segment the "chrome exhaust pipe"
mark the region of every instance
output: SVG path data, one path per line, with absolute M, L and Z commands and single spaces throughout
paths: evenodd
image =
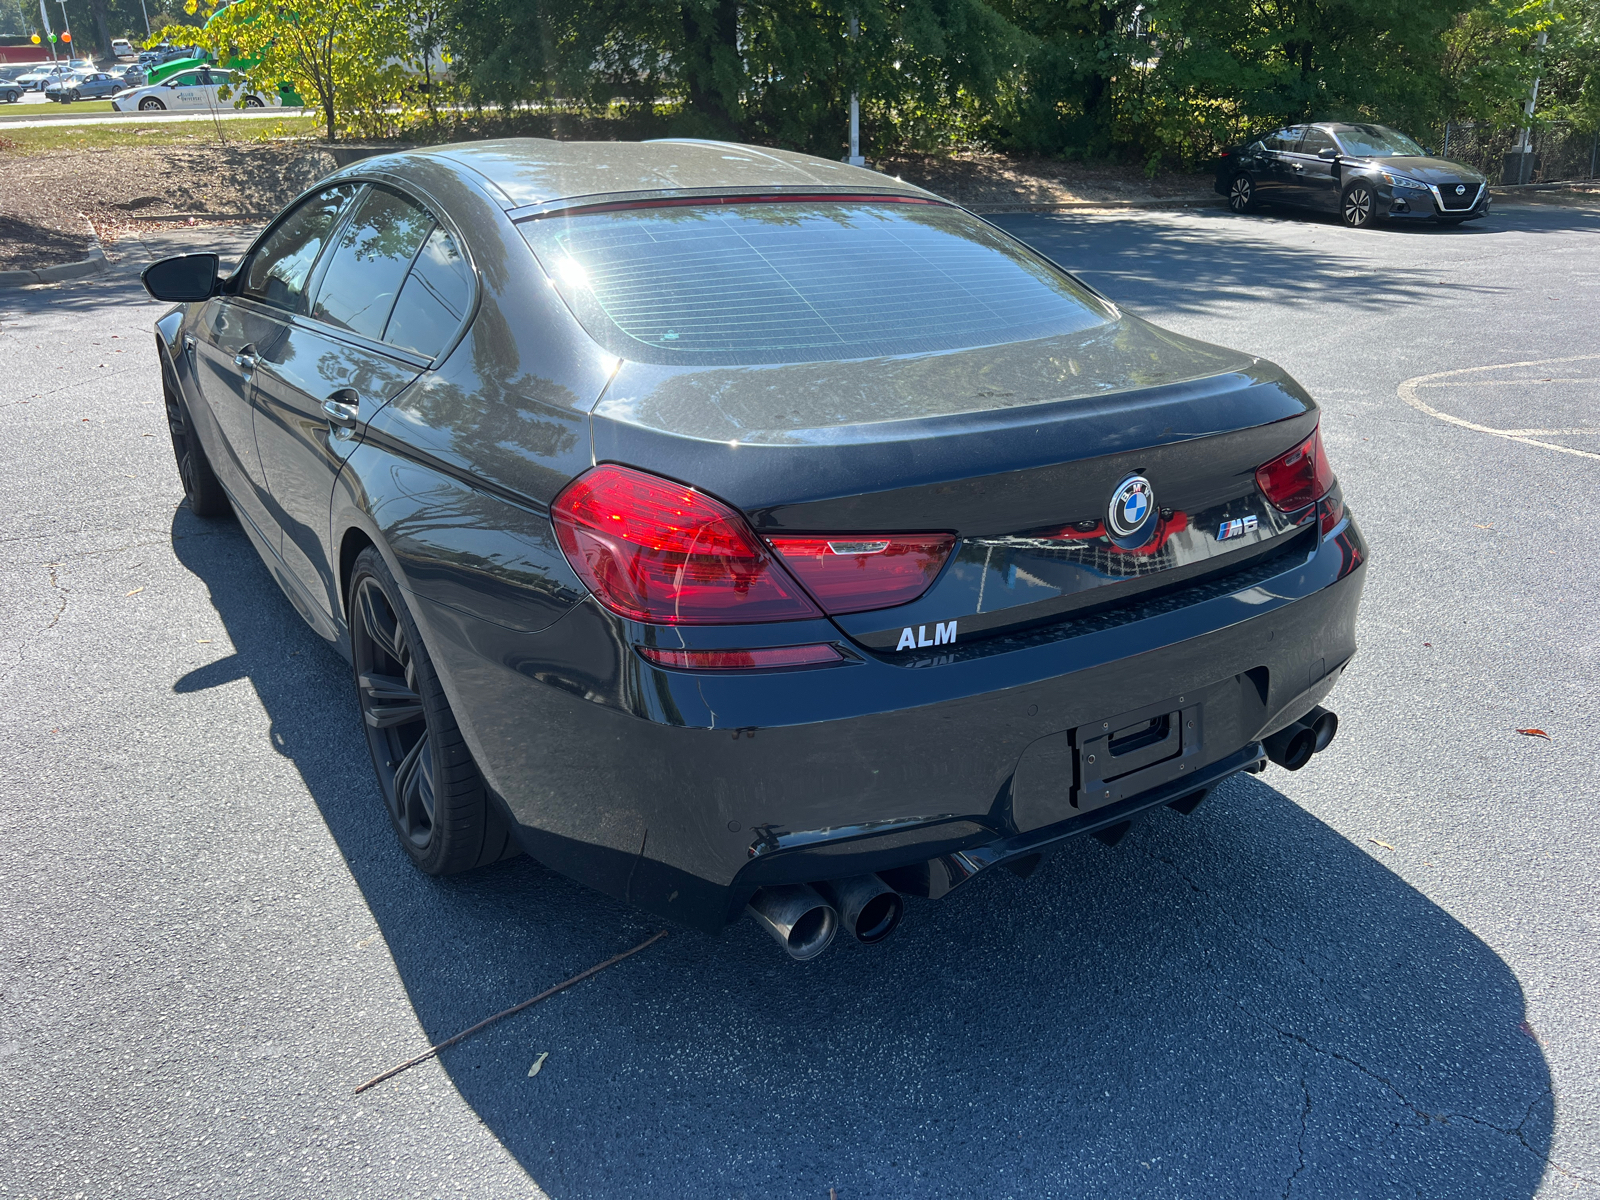
M 843 928 L 863 944 L 870 945 L 881 942 L 894 932 L 904 915 L 904 903 L 900 894 L 875 875 L 864 875 L 817 885 L 820 892 L 830 900 L 837 912 L 839 921 Z
M 748 904 L 747 910 L 758 925 L 767 930 L 792 958 L 802 961 L 814 958 L 829 947 L 838 928 L 837 912 L 817 891 L 805 884 L 765 887 L 757 891 Z
M 1271 761 L 1289 771 L 1298 771 L 1308 763 L 1317 750 L 1317 735 L 1314 730 L 1302 722 L 1296 722 L 1264 739 L 1263 744 L 1268 757 Z
M 1315 752 L 1319 753 L 1325 750 L 1337 733 L 1339 722 L 1335 713 L 1318 705 L 1300 721 L 1312 729 L 1316 737 Z

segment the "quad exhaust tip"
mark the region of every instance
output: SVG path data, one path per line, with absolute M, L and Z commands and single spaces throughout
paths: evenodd
M 816 957 L 830 946 L 838 929 L 838 915 L 833 906 L 809 885 L 799 884 L 763 887 L 752 898 L 746 908 L 756 923 L 768 931 L 794 960 L 803 961 Z
M 1269 759 L 1286 770 L 1297 771 L 1305 766 L 1315 754 L 1325 750 L 1337 733 L 1339 718 L 1332 712 L 1318 705 L 1301 719 L 1265 739 L 1263 744 Z
M 832 902 L 842 928 L 866 946 L 876 944 L 888 938 L 900 924 L 904 914 L 904 902 L 900 894 L 876 875 L 864 875 L 818 885 L 818 890 Z

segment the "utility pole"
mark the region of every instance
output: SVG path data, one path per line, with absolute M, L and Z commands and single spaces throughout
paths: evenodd
M 147 29 L 147 40 L 152 34 L 152 32 L 145 0 L 140 0 L 141 5 L 141 9 Z
M 1524 123 L 1519 135 L 1515 178 L 1509 181 L 1521 184 L 1530 182 L 1532 169 L 1531 125 L 1536 106 L 1541 81 L 1539 72 L 1542 68 L 1543 55 L 1548 39 L 1547 29 L 1541 29 L 1536 40 L 1536 73 L 1529 96 L 1524 105 Z M 1547 9 L 1553 6 L 1553 0 L 1547 0 Z
M 75 53 L 72 43 L 70 25 L 66 10 L 66 0 L 58 0 L 62 10 L 64 29 L 67 36 L 68 57 L 69 63 Z
M 850 165 L 860 167 L 866 162 L 860 153 L 859 128 L 859 101 L 858 92 L 853 88 L 850 99 L 849 130 L 849 154 L 845 161 Z M 852 13 L 849 23 L 849 36 L 853 44 L 859 39 L 859 20 L 856 14 Z

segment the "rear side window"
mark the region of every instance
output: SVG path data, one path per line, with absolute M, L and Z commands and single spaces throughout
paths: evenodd
M 252 254 L 245 272 L 243 293 L 265 303 L 296 313 L 306 312 L 306 286 L 312 267 L 332 231 L 340 212 L 357 189 L 354 184 L 329 189 L 305 201 L 274 228 Z
M 386 189 L 372 188 L 360 202 L 360 206 L 338 235 L 320 284 L 312 317 L 375 340 L 380 338 L 401 285 L 412 262 L 434 225 L 433 216 L 417 205 Z
M 1314 128 L 1308 128 L 1299 147 L 1299 153 L 1306 155 L 1316 155 L 1325 149 L 1335 149 L 1335 143 L 1330 134 L 1323 130 Z
M 1301 139 L 1303 128 L 1297 126 L 1281 130 L 1271 135 L 1265 139 L 1266 148 L 1270 151 L 1287 152 L 1295 151 Z
M 431 357 L 437 356 L 465 317 L 470 297 L 469 269 L 453 237 L 441 226 L 436 226 L 424 244 L 401 290 L 382 339 L 387 343 Z
M 942 204 L 820 199 L 650 207 L 532 219 L 519 226 L 548 275 L 590 335 L 623 358 L 664 363 L 739 364 L 827 361 L 975 347 L 1074 332 L 1107 321 L 1110 312 L 1091 293 L 1002 233 L 955 208 Z

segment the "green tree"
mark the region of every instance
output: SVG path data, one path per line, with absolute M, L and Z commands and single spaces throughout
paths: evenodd
M 837 156 L 845 141 L 844 115 L 850 91 L 859 91 L 865 109 L 877 119 L 880 148 L 891 148 L 918 121 L 935 124 L 975 98 L 991 96 L 1019 60 L 1027 41 L 981 0 L 652 0 L 460 0 L 449 42 L 477 96 L 500 103 L 563 101 L 587 107 L 652 106 L 660 99 L 672 106 L 675 133 L 762 141 Z M 857 17 L 859 35 L 850 37 L 850 17 Z
M 293 9 L 275 0 L 239 0 L 215 11 L 199 32 L 186 27 L 165 27 L 156 38 L 187 39 L 209 50 L 214 58 L 240 72 L 245 88 L 271 94 L 286 85 L 320 110 L 330 142 L 342 132 L 373 134 L 390 128 L 408 99 L 414 73 L 408 66 L 416 54 L 415 24 L 422 10 L 411 0 L 298 0 Z M 198 0 L 188 0 L 193 13 Z

